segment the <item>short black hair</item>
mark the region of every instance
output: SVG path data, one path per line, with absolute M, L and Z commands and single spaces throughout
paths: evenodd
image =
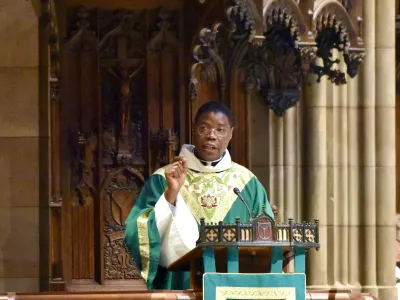
M 196 125 L 197 124 L 201 116 L 206 113 L 221 113 L 225 115 L 227 117 L 231 127 L 234 127 L 234 118 L 232 113 L 230 109 L 227 105 L 222 102 L 215 101 L 211 101 L 204 104 L 199 108 L 197 112 L 194 120 Z

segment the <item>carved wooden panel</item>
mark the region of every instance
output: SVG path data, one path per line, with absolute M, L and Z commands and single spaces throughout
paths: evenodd
M 74 36 L 63 46 L 61 65 L 62 69 L 61 80 L 61 118 L 62 130 L 61 134 L 62 146 L 62 193 L 65 200 L 63 208 L 64 229 L 69 229 L 68 235 L 64 230 L 65 240 L 64 261 L 70 262 L 63 265 L 68 279 L 92 279 L 94 272 L 94 213 L 97 197 L 95 167 L 95 156 L 98 143 L 97 104 L 98 77 L 96 73 L 98 66 L 98 57 L 96 40 L 93 32 L 89 25 L 88 14 L 87 10 L 79 9 L 71 24 Z
M 148 106 L 148 125 L 150 136 L 149 146 L 152 151 L 149 154 L 149 172 L 152 173 L 161 166 L 169 163 L 172 154 L 168 149 L 179 150 L 177 145 L 178 141 L 177 123 L 173 116 L 179 116 L 180 112 L 184 108 L 179 106 L 179 85 L 172 84 L 173 81 L 177 82 L 179 79 L 179 52 L 178 25 L 176 21 L 180 16 L 176 12 L 172 12 L 164 8 L 159 10 L 156 20 L 156 28 L 151 34 L 147 49 L 147 55 L 148 67 L 147 74 Z M 171 130 L 164 130 L 167 128 Z
M 124 224 L 140 190 L 144 182 L 145 152 L 143 151 L 146 120 L 143 115 L 146 105 L 143 75 L 146 55 L 145 39 L 141 32 L 136 29 L 138 19 L 137 15 L 131 12 L 123 11 L 117 13 L 110 11 L 99 11 L 99 41 L 101 85 L 102 123 L 102 146 L 100 202 L 103 216 L 102 222 L 103 226 L 101 252 L 103 271 L 99 274 L 100 281 L 118 279 L 136 279 L 140 277 L 133 260 L 123 246 Z
M 119 170 L 114 173 L 110 173 L 105 179 L 102 189 L 102 199 L 104 219 L 104 279 L 139 279 L 140 275 L 136 268 L 135 263 L 132 257 L 126 250 L 123 243 L 124 229 L 124 224 L 135 202 L 139 192 L 144 183 L 144 179 L 141 173 L 133 168 L 127 167 Z
M 180 118 L 179 84 L 181 59 L 178 29 L 179 12 L 161 8 L 139 11 L 88 9 L 80 7 L 67 9 L 66 43 L 62 46 L 61 77 L 61 88 L 62 192 L 65 201 L 63 230 L 64 276 L 72 290 L 76 285 L 101 284 L 124 286 L 128 289 L 143 284 L 135 262 L 124 246 L 123 240 L 126 220 L 147 177 L 158 168 L 168 163 L 178 149 L 178 139 L 181 128 L 186 122 Z

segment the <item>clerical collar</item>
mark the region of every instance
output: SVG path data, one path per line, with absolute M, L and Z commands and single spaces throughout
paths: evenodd
M 192 152 L 201 163 L 205 166 L 210 166 L 214 167 L 222 160 L 225 155 L 226 151 L 221 155 L 219 159 L 212 161 L 207 161 L 200 158 L 196 150 L 196 148 L 193 148 Z
M 200 160 L 195 154 L 194 147 L 195 146 L 186 144 L 182 146 L 181 151 L 179 155 L 185 157 L 187 160 L 189 170 L 190 169 L 197 172 L 212 172 L 214 173 L 224 171 L 232 167 L 232 163 L 231 158 L 228 150 L 226 150 L 222 156 L 218 160 L 209 162 L 209 161 Z

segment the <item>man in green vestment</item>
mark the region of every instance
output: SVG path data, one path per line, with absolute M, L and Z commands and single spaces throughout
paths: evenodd
M 133 256 L 142 276 L 146 281 L 148 289 L 169 289 L 180 290 L 189 288 L 189 272 L 170 272 L 166 270 L 167 266 L 194 248 L 199 237 L 199 219 L 204 218 L 206 223 L 223 221 L 233 223 L 238 216 L 243 221 L 248 221 L 249 217 L 245 206 L 234 192 L 234 187 L 239 189 L 254 216 L 260 214 L 263 206 L 266 206 L 266 213 L 273 218 L 273 213 L 269 204 L 265 190 L 260 182 L 248 169 L 231 161 L 231 157 L 227 148 L 233 133 L 233 117 L 229 108 L 221 102 L 208 102 L 199 109 L 195 118 L 195 145 L 183 145 L 179 156 L 174 158 L 173 163 L 156 171 L 148 180 L 144 186 L 126 222 L 125 243 Z

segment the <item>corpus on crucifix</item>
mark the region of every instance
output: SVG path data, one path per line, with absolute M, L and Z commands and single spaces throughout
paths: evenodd
M 115 69 L 111 68 L 108 69 L 110 73 L 116 77 L 120 82 L 119 117 L 120 115 L 120 134 L 123 139 L 128 135 L 128 131 L 130 119 L 131 105 L 131 97 L 132 93 L 131 88 L 132 79 L 140 72 L 143 67 L 143 61 L 136 68 L 132 68 L 125 66 L 121 64 Z
M 118 128 L 117 132 L 118 140 L 118 151 L 117 160 L 121 163 L 127 163 L 132 161 L 132 153 L 128 137 L 130 133 L 131 109 L 133 99 L 132 83 L 144 67 L 144 60 L 142 56 L 135 55 L 135 58 L 129 57 L 128 53 L 133 42 L 125 35 L 117 36 L 117 57 L 113 58 L 103 58 L 101 63 L 104 68 L 118 80 L 119 95 L 118 96 L 118 117 L 117 124 Z

